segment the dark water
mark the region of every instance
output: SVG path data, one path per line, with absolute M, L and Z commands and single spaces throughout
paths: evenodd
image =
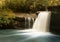
M 18 32 L 16 32 L 20 30 L 0 30 L 0 42 L 60 42 L 60 36 L 56 35 L 43 36 L 38 36 L 33 38 L 29 35 L 25 35 L 21 33 L 29 33 L 27 32 L 20 32 L 22 31 Z M 34 35 L 35 35 L 35 34 L 34 33 Z

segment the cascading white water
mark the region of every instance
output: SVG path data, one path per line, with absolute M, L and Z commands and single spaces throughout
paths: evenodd
M 27 35 L 28 37 L 31 37 L 21 41 L 21 42 L 28 40 L 28 39 L 32 39 L 32 38 L 38 38 L 38 37 L 46 37 L 46 36 L 51 36 L 51 35 L 54 35 L 47 31 L 49 31 L 50 16 L 51 16 L 51 12 L 50 11 L 41 11 L 36 19 L 33 25 L 32 29 L 21 30 L 16 32 L 23 32 L 21 34 L 18 34 L 18 35 Z M 33 21 L 34 21 L 34 18 Z M 30 20 L 30 18 L 29 19 Z M 16 35 L 17 35 L 17 34 Z
M 31 17 L 28 17 L 29 28 L 28 26 L 29 29 L 30 27 L 30 25 Z
M 33 30 L 34 30 L 42 32 L 48 32 L 49 30 L 49 25 L 51 13 L 50 11 L 41 11 L 38 15 L 38 17 L 36 19 L 34 24 L 33 25 Z

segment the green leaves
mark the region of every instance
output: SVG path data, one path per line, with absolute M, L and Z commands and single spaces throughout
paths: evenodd
M 14 17 L 15 19 L 15 17 L 14 13 L 10 10 L 8 9 L 4 9 L 6 10 L 0 10 L 0 25 L 5 24 L 6 25 L 10 23 L 13 19 Z
M 41 8 L 37 8 L 41 6 L 40 5 L 47 7 L 50 6 L 60 5 L 60 0 L 6 0 L 4 1 L 0 0 L 0 7 L 7 8 L 9 8 L 16 12 L 16 11 L 19 12 L 17 11 L 22 12 L 29 12 L 33 11 L 31 12 L 39 10 Z
M 60 0 L 40 0 L 40 3 L 45 6 L 51 6 L 60 5 Z

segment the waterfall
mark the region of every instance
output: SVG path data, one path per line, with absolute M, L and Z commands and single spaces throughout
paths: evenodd
M 32 17 L 28 17 L 28 23 L 29 29 L 31 25 L 30 26 L 31 18 Z
M 31 28 L 23 30 L 17 31 L 20 32 L 22 33 L 17 35 L 25 35 L 29 37 L 31 37 L 24 40 L 21 41 L 21 42 L 34 38 L 44 37 L 49 36 L 55 35 L 51 33 L 50 34 L 49 29 L 50 20 L 51 12 L 49 11 L 41 11 L 38 15 L 38 16 L 35 21 L 36 22 L 34 22 L 34 18 L 29 17 L 27 18 L 29 21 L 29 26 L 30 28 L 30 23 L 31 19 L 32 19 L 34 23 L 33 26 L 31 30 Z M 25 19 L 26 21 L 26 18 Z M 42 38 L 42 40 L 43 40 L 43 39 Z
M 29 29 L 21 30 L 22 32 L 26 32 L 22 34 L 26 35 L 29 35 L 33 37 L 45 36 L 49 35 L 53 35 L 53 34 L 49 32 L 49 26 L 50 22 L 51 12 L 49 11 L 41 11 L 38 15 L 38 16 L 35 21 L 35 23 L 34 20 L 34 18 L 32 18 L 32 19 L 34 23 L 33 26 L 32 29 Z M 29 17 L 28 19 L 30 23 L 31 19 L 31 18 Z
M 35 21 L 33 25 L 33 30 L 39 31 L 42 32 L 48 32 L 49 30 L 49 26 L 51 13 L 50 11 L 41 11 L 38 15 L 38 16 Z
M 25 16 L 25 29 L 28 28 L 30 29 L 31 27 L 31 18 L 30 14 L 27 14 L 26 18 Z

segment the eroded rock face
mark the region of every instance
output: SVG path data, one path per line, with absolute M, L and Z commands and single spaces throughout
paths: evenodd
M 50 21 L 50 32 L 54 33 L 55 34 L 59 34 L 60 36 L 60 7 L 59 9 L 60 6 L 55 6 L 47 8 L 50 9 L 48 10 L 52 12 L 52 13 Z
M 50 32 L 60 34 L 60 13 L 52 13 L 50 23 Z

